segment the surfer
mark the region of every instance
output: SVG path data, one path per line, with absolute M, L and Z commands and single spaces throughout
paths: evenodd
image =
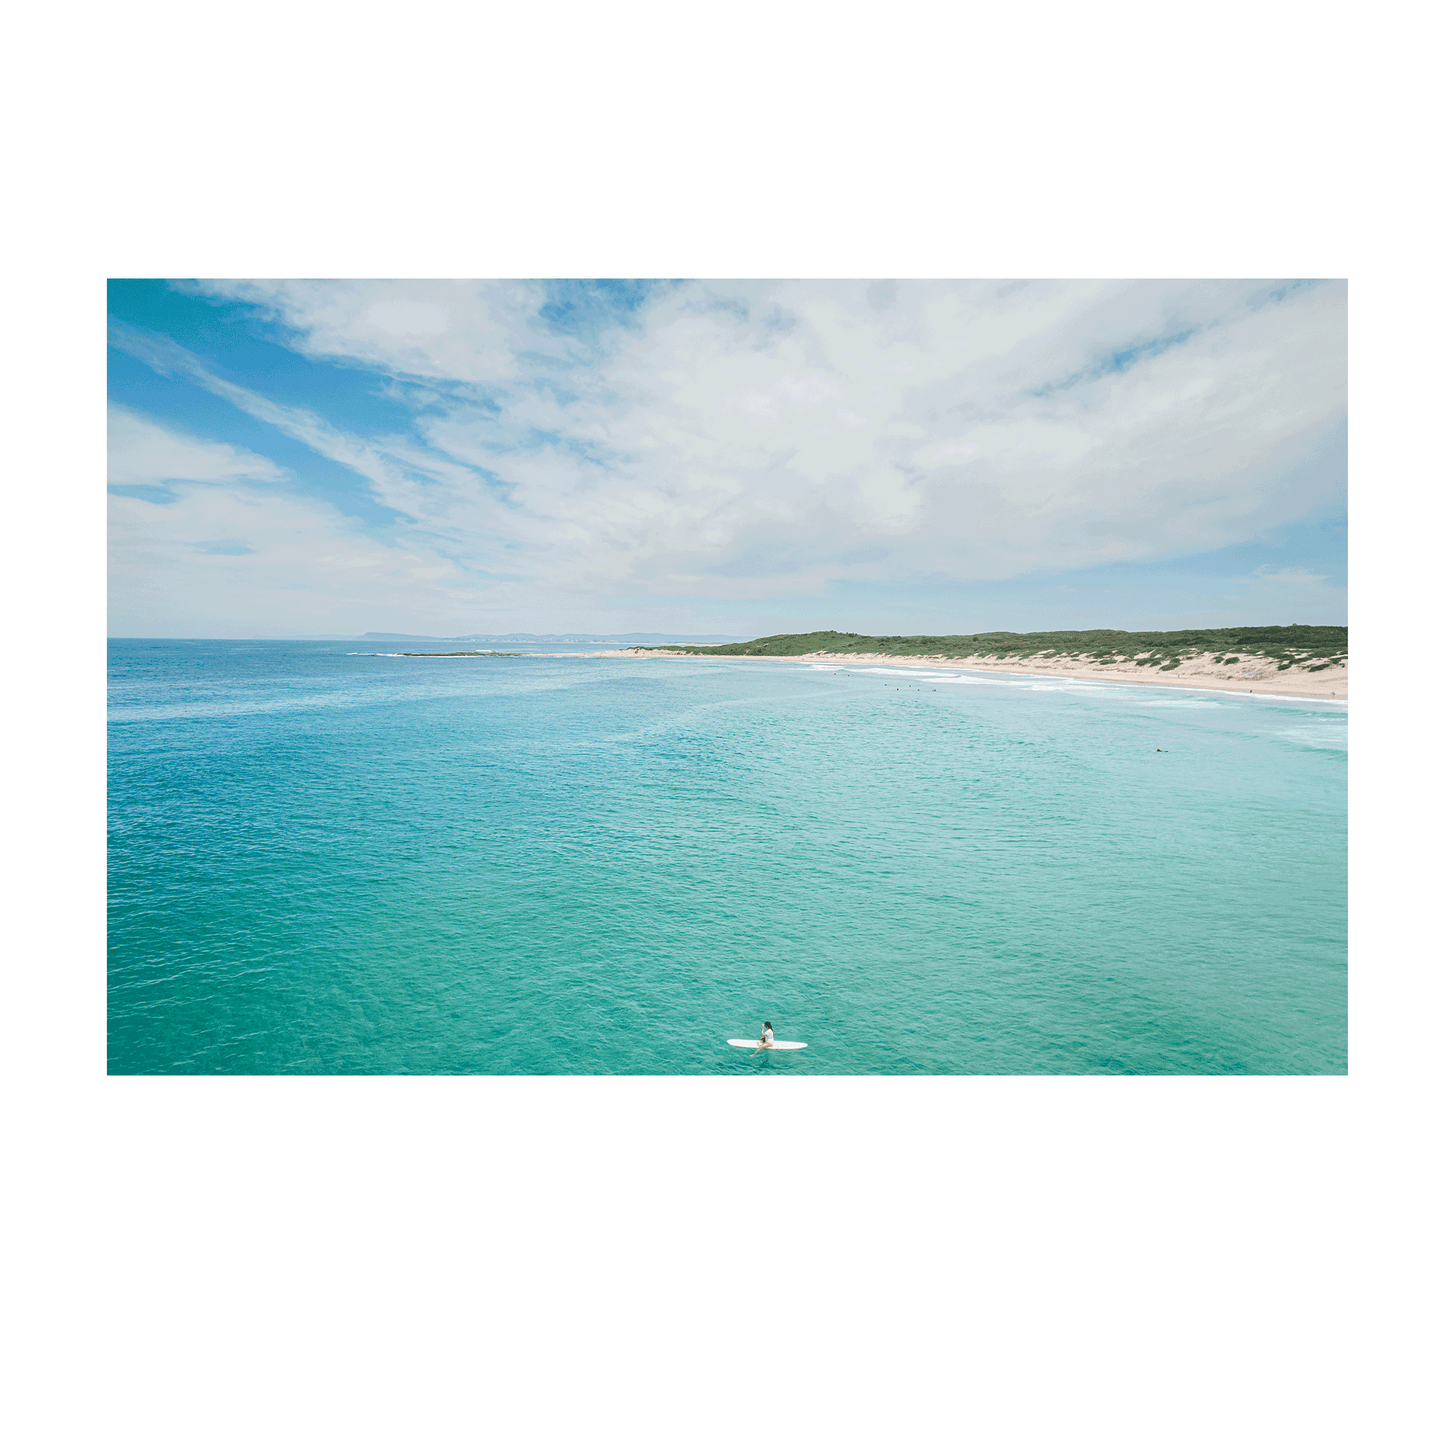
M 754 1050 L 754 1054 L 761 1049 L 772 1046 L 774 1039 L 773 1029 L 770 1021 L 764 1021 L 759 1041 L 758 1048 Z

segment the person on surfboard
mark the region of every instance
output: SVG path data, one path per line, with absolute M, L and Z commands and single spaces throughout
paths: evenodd
M 754 1049 L 754 1055 L 760 1050 L 766 1047 L 770 1047 L 774 1040 L 773 1029 L 770 1021 L 764 1021 L 762 1028 L 758 1049 Z

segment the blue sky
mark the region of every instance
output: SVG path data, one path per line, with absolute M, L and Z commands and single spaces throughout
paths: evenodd
M 805 630 L 964 632 L 1110 626 L 1137 628 L 1346 621 L 1345 290 L 1343 282 L 702 282 L 112 282 L 110 288 L 110 633 L 135 637 L 608 630 L 742 634 Z

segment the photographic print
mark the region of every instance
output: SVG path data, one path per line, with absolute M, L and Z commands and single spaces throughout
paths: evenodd
M 60 499 L 104 454 L 105 512 L 62 506 L 56 609 L 75 620 L 77 668 L 60 675 L 56 1012 L 57 1115 L 225 1124 L 956 1127 L 1364 1117 L 1392 1076 L 1393 921 L 1386 789 L 1350 789 L 1350 560 L 1365 570 L 1365 639 L 1389 638 L 1389 453 L 1356 454 L 1393 383 L 1357 360 L 1380 349 L 1381 290 L 1363 265 L 1261 266 L 1255 276 L 1168 276 L 1137 243 L 1129 276 L 1048 276 L 1052 239 L 971 243 L 975 276 L 928 275 L 930 256 L 854 248 L 858 275 L 786 276 L 802 252 L 712 237 L 708 253 L 640 237 L 441 241 L 408 278 L 396 250 L 263 243 L 238 233 L 219 243 L 145 241 L 129 277 L 115 241 L 76 241 L 92 277 L 58 289 L 58 377 L 68 377 L 77 426 L 56 431 Z M 1367 689 L 1362 778 L 1393 770 L 1387 677 Z M 104 549 L 104 694 L 99 669 L 100 552 Z M 1381 679 L 1379 645 L 1356 662 Z
M 1346 284 L 1338 280 L 116 280 L 109 285 L 108 1047 L 111 1074 L 1319 1075 L 1347 1072 Z

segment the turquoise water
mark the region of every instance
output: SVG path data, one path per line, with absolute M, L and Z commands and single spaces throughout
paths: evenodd
M 348 654 L 355 644 L 125 641 L 110 644 L 109 1051 L 111 1073 L 1340 1073 L 1346 1070 L 1346 722 L 1342 706 L 1116 684 L 774 662 L 537 658 L 434 661 Z M 756 1034 L 763 1017 L 807 1050 L 752 1058 L 724 1040 Z

